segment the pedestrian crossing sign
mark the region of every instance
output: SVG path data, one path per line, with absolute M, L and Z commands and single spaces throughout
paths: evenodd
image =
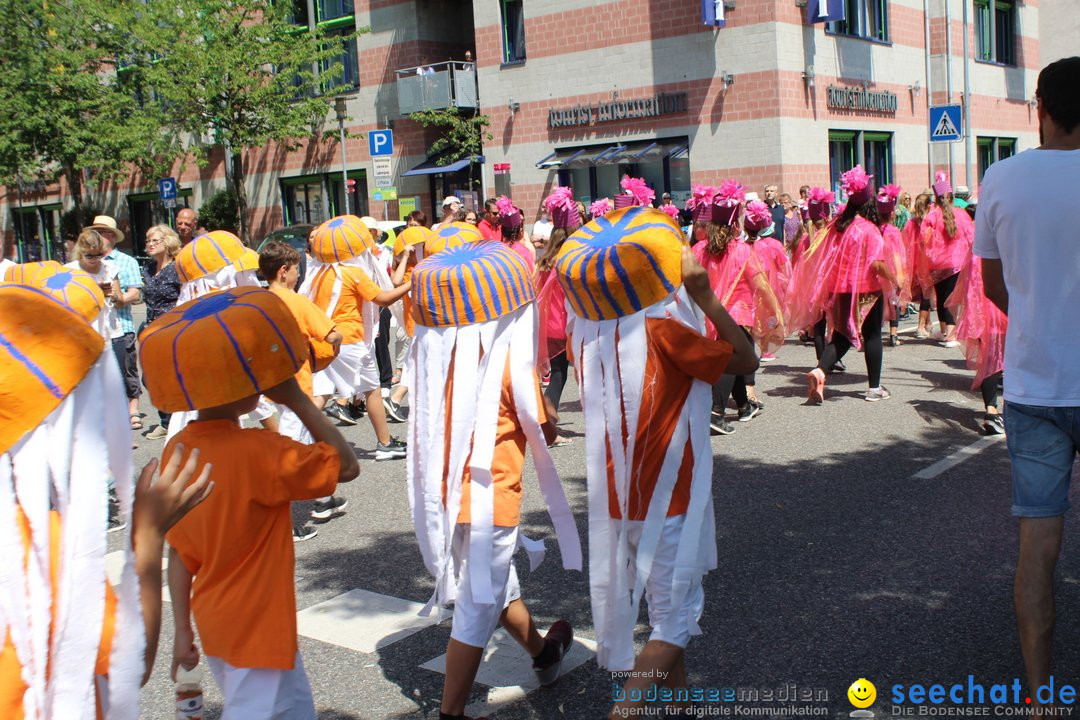
M 933 106 L 929 108 L 929 128 L 930 136 L 929 141 L 933 143 L 940 142 L 954 142 L 962 140 L 962 110 L 960 105 L 951 105 Z

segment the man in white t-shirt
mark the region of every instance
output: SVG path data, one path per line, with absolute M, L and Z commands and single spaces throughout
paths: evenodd
M 456 215 L 462 206 L 461 200 L 456 195 L 447 195 L 442 202 L 442 214 L 441 221 L 433 226 L 432 230 L 437 230 L 441 227 L 454 221 Z
M 1049 683 L 1055 617 L 1053 576 L 1061 545 L 1064 513 L 1069 509 L 1068 494 L 1074 461 L 1080 444 L 1080 313 L 1080 205 L 1073 199 L 1080 168 L 1080 56 L 1058 61 L 1041 70 L 1036 91 L 1041 146 L 990 166 L 980 186 L 974 253 L 981 257 L 986 295 L 1009 316 L 1004 369 L 1005 424 L 1013 478 L 1013 515 L 1019 517 L 1019 552 L 1014 585 L 1014 605 L 1030 695 L 1035 706 L 1043 705 L 1036 689 Z

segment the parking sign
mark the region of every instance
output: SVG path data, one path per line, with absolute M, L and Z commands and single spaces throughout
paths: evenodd
M 177 196 L 177 184 L 175 178 L 159 178 L 159 196 L 162 201 L 174 200 Z
M 383 129 L 381 130 L 373 130 L 368 133 L 369 145 L 369 153 L 371 157 L 382 156 L 388 156 L 393 154 L 393 131 L 389 129 Z

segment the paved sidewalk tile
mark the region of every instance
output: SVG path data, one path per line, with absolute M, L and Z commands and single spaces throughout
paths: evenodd
M 359 589 L 355 589 L 298 612 L 298 631 L 300 635 L 363 653 L 372 653 L 436 623 L 435 615 L 424 617 L 417 615 L 425 604 Z

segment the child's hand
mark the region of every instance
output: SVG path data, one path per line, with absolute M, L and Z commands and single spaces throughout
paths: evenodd
M 200 657 L 198 649 L 194 642 L 194 637 L 189 630 L 182 630 L 178 627 L 175 634 L 171 672 L 171 678 L 175 683 L 178 668 L 182 666 L 186 670 L 191 670 L 198 664 Z
M 696 300 L 703 293 L 712 293 L 707 273 L 694 256 L 689 247 L 685 246 L 682 249 L 682 275 L 683 283 L 689 295 Z
M 153 459 L 143 468 L 136 486 L 133 513 L 133 531 L 148 528 L 163 534 L 208 496 L 214 487 L 209 478 L 212 467 L 208 462 L 194 483 L 188 484 L 197 469 L 198 449 L 191 450 L 181 468 L 184 446 L 178 443 L 169 461 L 155 482 L 151 482 L 159 461 Z

